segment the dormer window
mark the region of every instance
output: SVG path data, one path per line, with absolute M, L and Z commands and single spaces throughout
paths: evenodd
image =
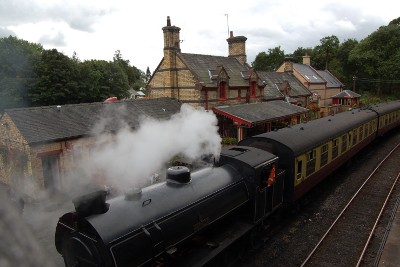
M 225 81 L 220 81 L 219 84 L 219 98 L 223 100 L 227 99 L 227 82 Z

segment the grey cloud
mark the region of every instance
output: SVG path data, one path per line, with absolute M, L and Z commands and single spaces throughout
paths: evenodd
M 0 26 L 6 27 L 10 25 L 17 26 L 26 23 L 36 23 L 44 21 L 66 22 L 71 28 L 82 31 L 91 32 L 93 31 L 93 25 L 104 16 L 113 12 L 113 9 L 105 9 L 87 5 L 75 5 L 67 2 L 51 4 L 46 6 L 34 1 L 20 0 L 15 0 L 11 1 L 4 1 L 0 2 Z
M 50 34 L 44 35 L 39 39 L 39 43 L 40 43 L 43 45 L 50 45 L 54 46 L 61 47 L 66 45 L 65 38 L 64 34 L 60 32 L 55 33 L 57 34 Z
M 0 25 L 0 38 L 3 37 L 7 37 L 11 35 L 12 36 L 16 36 L 16 34 L 12 31 L 4 27 L 1 27 Z
M 15 0 L 11 1 L 0 1 L 0 26 L 18 25 L 29 22 L 37 22 L 42 15 L 40 7 L 29 1 L 19 0 Z
M 337 4 L 330 4 L 326 6 L 326 10 L 327 10 L 338 19 L 336 20 L 345 19 L 351 22 L 355 27 L 356 31 L 352 32 L 340 31 L 340 29 L 336 29 L 337 32 L 331 32 L 336 35 L 341 39 L 346 39 L 353 38 L 359 40 L 363 39 L 373 32 L 377 30 L 381 26 L 385 26 L 387 23 L 381 18 L 377 16 L 371 15 L 366 16 L 362 12 L 358 7 L 349 7 L 339 3 Z

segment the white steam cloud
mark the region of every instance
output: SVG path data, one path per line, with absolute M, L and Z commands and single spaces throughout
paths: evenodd
M 174 115 L 168 120 L 161 121 L 149 118 L 143 119 L 138 129 L 133 130 L 126 128 L 114 135 L 103 135 L 99 137 L 89 159 L 82 162 L 82 168 L 89 177 L 105 181 L 111 185 L 120 189 L 124 189 L 134 186 L 142 186 L 148 182 L 150 176 L 164 167 L 166 163 L 178 155 L 183 157 L 189 160 L 194 161 L 205 155 L 212 155 L 218 158 L 221 148 L 221 139 L 218 133 L 217 120 L 213 113 L 202 110 L 197 110 L 187 104 L 183 104 L 180 112 Z

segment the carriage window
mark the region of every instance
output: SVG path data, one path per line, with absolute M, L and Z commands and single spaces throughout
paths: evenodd
M 326 144 L 322 146 L 321 149 L 321 153 L 324 153 L 328 151 L 328 145 Z
M 338 155 L 338 139 L 334 139 L 333 141 L 332 154 L 332 159 L 336 158 Z
M 315 157 L 315 150 L 314 150 L 308 153 L 308 160 L 310 161 L 314 159 Z
M 360 142 L 363 138 L 363 126 L 362 126 L 360 128 L 359 126 L 358 132 L 359 140 Z
M 328 145 L 326 144 L 321 147 L 321 166 L 323 166 L 327 164 L 328 158 Z
M 300 161 L 297 161 L 297 179 L 301 178 L 302 176 L 302 160 L 298 160 Z
M 354 146 L 357 142 L 357 130 L 353 130 L 352 137 L 353 138 L 352 141 L 352 146 Z

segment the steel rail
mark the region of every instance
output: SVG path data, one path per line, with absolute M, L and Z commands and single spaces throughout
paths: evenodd
M 375 174 L 380 167 L 393 153 L 400 145 L 400 143 L 393 148 L 371 173 L 350 200 L 328 229 L 307 257 L 303 262 L 300 267 L 304 267 L 310 259 L 314 254 L 326 237 L 331 231 L 337 222 L 342 216 L 347 209 L 353 201 L 358 195 L 359 193 L 364 187 L 368 182 L 371 177 Z
M 356 265 L 356 267 L 359 267 L 364 257 L 364 255 L 372 237 L 378 223 L 389 200 L 390 196 L 391 196 L 394 189 L 400 176 L 400 172 L 399 172 L 388 194 L 383 205 L 371 231 L 364 247 L 362 252 Z

